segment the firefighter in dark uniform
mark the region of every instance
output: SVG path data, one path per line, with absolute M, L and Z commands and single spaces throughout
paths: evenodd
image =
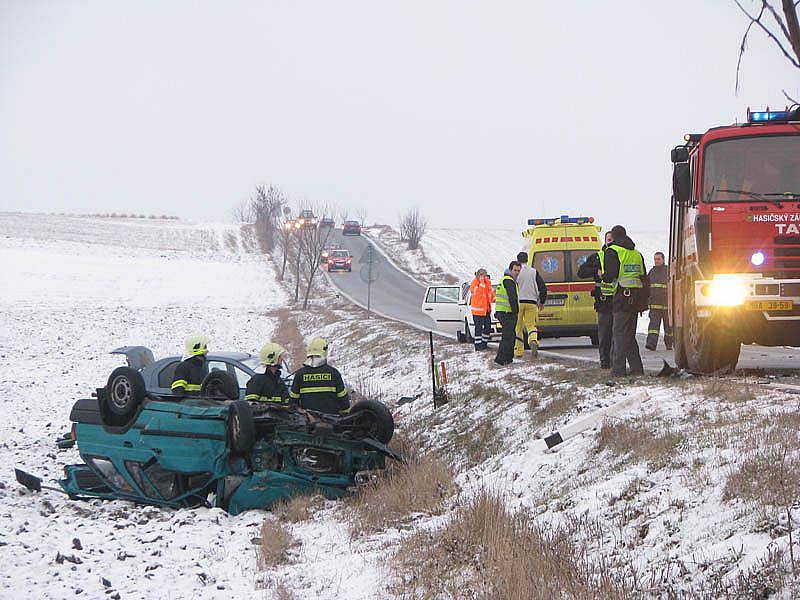
M 604 252 L 613 239 L 610 231 L 605 233 L 605 243 L 600 251 L 587 257 L 587 260 L 578 268 L 578 277 L 582 279 L 594 278 L 595 284 L 592 294 L 594 301 L 594 308 L 598 316 L 598 346 L 601 369 L 610 369 L 613 343 L 613 298 L 616 286 L 602 282 L 602 268 Z
M 345 413 L 349 410 L 349 397 L 341 375 L 339 371 L 327 363 L 328 351 L 328 342 L 320 338 L 314 338 L 307 346 L 307 358 L 303 366 L 295 373 L 289 394 L 291 402 L 298 405 L 304 409 L 333 414 Z
M 208 353 L 208 338 L 200 334 L 188 336 L 185 342 L 185 359 L 176 366 L 171 387 L 171 392 L 176 395 L 195 394 L 199 393 L 201 384 L 207 373 L 207 364 L 206 357 Z
M 289 392 L 284 381 L 281 376 L 281 367 L 286 349 L 276 343 L 268 343 L 262 347 L 259 355 L 260 361 L 265 367 L 264 373 L 257 373 L 251 377 L 247 384 L 245 394 L 245 400 L 252 402 L 265 402 L 274 405 L 289 406 Z
M 635 249 L 635 244 L 627 235 L 624 227 L 617 225 L 611 229 L 613 240 L 603 253 L 601 283 L 606 285 L 608 290 L 614 289 L 612 304 L 613 320 L 613 345 L 611 375 L 616 376 L 626 376 L 626 363 L 630 367 L 629 375 L 640 375 L 644 372 L 636 336 L 636 327 L 639 313 L 647 309 L 650 291 L 649 280 L 642 253 Z
M 654 266 L 648 274 L 651 288 L 649 302 L 649 322 L 648 333 L 645 348 L 652 351 L 656 350 L 662 322 L 664 330 L 664 343 L 668 351 L 672 350 L 673 344 L 672 328 L 669 319 L 667 300 L 668 267 L 665 263 L 665 255 L 661 252 L 656 252 L 654 256 Z

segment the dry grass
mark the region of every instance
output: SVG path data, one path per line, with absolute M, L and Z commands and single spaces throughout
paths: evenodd
M 323 497 L 319 495 L 313 495 L 299 494 L 275 503 L 272 511 L 280 521 L 294 523 L 305 521 L 310 519 L 315 509 L 319 509 L 324 501 Z
M 711 377 L 703 380 L 701 387 L 701 396 L 709 400 L 715 400 L 736 403 L 742 403 L 750 401 L 756 398 L 754 386 L 740 380 L 717 377 Z
M 467 430 L 454 434 L 444 448 L 450 463 L 454 466 L 463 466 L 470 468 L 480 464 L 501 451 L 503 446 L 503 438 L 492 420 L 486 416 L 474 422 Z
M 623 463 L 627 462 L 646 461 L 650 469 L 655 470 L 661 469 L 669 464 L 675 455 L 677 450 L 686 440 L 684 435 L 670 428 L 664 421 L 645 416 L 641 416 L 633 420 L 606 420 L 600 430 L 597 437 L 596 452 L 608 451 L 614 456 L 619 457 Z
M 423 514 L 437 514 L 444 508 L 445 502 L 456 490 L 453 479 L 454 474 L 451 468 L 441 460 L 429 455 L 412 459 L 406 464 L 391 463 L 383 478 L 376 483 L 363 487 L 346 502 L 346 515 L 352 538 L 367 535 L 384 530 L 389 527 L 398 526 L 414 515 Z
M 593 561 L 577 539 L 591 528 L 590 524 L 577 519 L 564 526 L 540 525 L 531 520 L 526 513 L 511 513 L 497 493 L 483 491 L 457 510 L 441 531 L 432 533 L 422 532 L 410 537 L 402 542 L 395 561 L 396 583 L 391 591 L 403 598 L 501 598 L 505 600 L 525 600 L 533 598 L 623 598 L 629 595 L 628 590 L 616 580 L 608 565 Z
M 273 518 L 269 518 L 262 523 L 260 542 L 257 552 L 259 569 L 270 569 L 289 562 L 289 552 L 298 542 L 287 528 L 281 523 Z
M 540 390 L 539 395 L 533 396 L 528 405 L 530 423 L 535 427 L 541 427 L 553 419 L 570 413 L 580 403 L 582 398 L 577 385 L 565 385 L 546 386 Z
M 304 337 L 300 331 L 294 318 L 295 311 L 285 307 L 281 307 L 269 311 L 266 316 L 275 318 L 279 325 L 278 329 L 272 341 L 279 343 L 287 349 L 291 358 L 291 365 L 295 369 L 302 365 L 305 358 L 306 343 Z

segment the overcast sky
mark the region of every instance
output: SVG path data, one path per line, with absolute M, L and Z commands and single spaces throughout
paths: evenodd
M 670 180 L 669 150 L 687 133 L 744 118 L 746 106 L 785 105 L 781 89 L 799 94 L 800 71 L 793 69 L 759 32 L 754 32 L 743 63 L 741 91 L 735 96 L 734 84 L 738 45 L 747 22 L 730 0 L 539 2 L 527 1 L 321 2 L 45 2 L 0 0 L 0 210 L 167 213 L 194 219 L 225 219 L 257 183 L 275 183 L 297 202 L 368 207 L 369 221 L 396 223 L 399 212 L 419 205 L 434 226 L 521 227 L 528 217 L 592 213 L 604 224 L 620 222 L 638 230 L 666 227 Z

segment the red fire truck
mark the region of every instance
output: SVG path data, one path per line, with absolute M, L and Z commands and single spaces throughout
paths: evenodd
M 781 111 L 749 112 L 745 123 L 713 128 L 703 134 L 685 135 L 685 144 L 672 149 L 673 179 L 670 224 L 670 249 L 669 309 L 675 331 L 675 358 L 677 366 L 705 374 L 735 368 L 742 343 L 800 346 L 800 106 Z

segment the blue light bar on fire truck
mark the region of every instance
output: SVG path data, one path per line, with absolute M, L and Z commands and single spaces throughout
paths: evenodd
M 762 123 L 776 121 L 784 121 L 797 120 L 800 116 L 800 110 L 764 111 L 751 112 L 748 108 L 747 116 L 749 123 Z
M 569 223 L 580 224 L 591 223 L 595 222 L 593 217 L 570 217 L 567 215 L 563 215 L 559 218 L 544 218 L 528 219 L 527 224 L 530 225 L 552 225 L 558 222 L 562 224 Z

